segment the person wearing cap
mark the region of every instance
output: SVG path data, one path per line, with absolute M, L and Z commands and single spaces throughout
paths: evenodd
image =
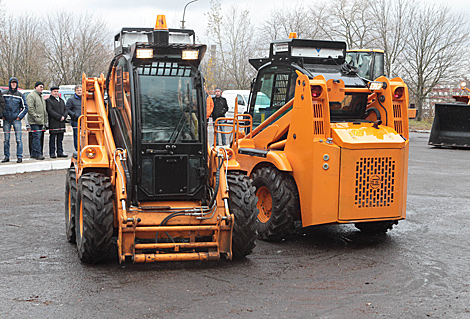
M 226 99 L 220 95 L 222 92 L 220 88 L 216 88 L 215 91 L 215 95 L 216 95 L 213 99 L 214 107 L 212 112 L 212 116 L 214 124 L 218 117 L 225 117 L 225 114 L 228 110 L 228 105 Z M 222 135 L 221 136 L 222 144 L 225 145 L 226 143 L 226 134 L 220 133 L 217 134 L 216 139 L 217 145 L 219 145 L 219 134 Z M 218 130 L 222 132 L 224 131 L 224 126 L 219 125 Z
M 10 158 L 10 135 L 11 127 L 13 126 L 15 132 L 17 151 L 17 162 L 22 163 L 23 154 L 22 131 L 22 126 L 21 121 L 28 112 L 28 108 L 26 100 L 22 93 L 18 91 L 18 78 L 12 77 L 9 81 L 9 89 L 3 96 L 5 103 L 5 108 L 2 116 L 3 120 L 4 142 L 4 154 L 5 156 L 1 163 L 9 162 Z
M 42 96 L 42 92 L 44 88 L 44 84 L 40 81 L 35 82 L 35 89 L 27 96 L 28 112 L 28 121 L 30 125 L 33 138 L 31 157 L 33 159 L 40 160 L 44 160 L 41 144 L 40 140 L 43 133 L 43 127 L 45 126 L 47 119 L 46 103 Z
M 66 157 L 69 155 L 64 154 L 63 145 L 63 140 L 65 129 L 65 119 L 67 118 L 68 112 L 64 101 L 59 96 L 59 87 L 54 86 L 50 88 L 51 92 L 50 97 L 46 101 L 46 108 L 48 116 L 49 132 L 50 135 L 49 140 L 49 152 L 50 158 L 62 157 Z
M 77 142 L 78 134 L 77 129 L 78 123 L 78 119 L 81 115 L 81 106 L 82 90 L 82 86 L 80 85 L 76 85 L 75 88 L 75 92 L 74 96 L 68 99 L 66 105 L 69 114 L 71 119 L 71 125 L 73 129 L 74 148 L 77 150 Z

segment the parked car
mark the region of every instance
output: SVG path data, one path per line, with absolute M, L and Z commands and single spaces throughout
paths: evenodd
M 42 95 L 44 99 L 46 99 L 50 96 L 51 92 L 50 90 L 43 90 Z M 21 92 L 25 97 L 26 98 L 28 94 L 32 92 L 33 90 L 34 89 L 29 89 L 27 90 L 21 90 Z
M 74 90 L 65 90 L 59 89 L 59 97 L 61 97 L 66 103 L 68 99 L 74 96 L 75 93 Z
M 226 98 L 228 106 L 228 110 L 226 114 L 226 117 L 232 117 L 234 116 L 235 106 L 235 98 L 239 99 L 238 100 L 238 114 L 242 114 L 242 113 L 246 112 L 249 105 L 249 97 L 250 91 L 248 90 L 226 90 L 222 92 L 222 97 Z
M 6 93 L 9 89 L 9 87 L 7 86 L 0 86 L 0 90 L 2 91 L 2 94 Z M 23 90 L 24 89 L 18 88 L 18 89 L 21 93 Z

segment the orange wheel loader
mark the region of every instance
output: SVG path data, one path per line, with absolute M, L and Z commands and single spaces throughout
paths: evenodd
M 137 263 L 167 261 L 217 260 L 222 256 L 228 259 L 247 256 L 254 249 L 257 229 L 255 190 L 249 177 L 239 172 L 239 164 L 228 156 L 229 151 L 224 148 L 210 147 L 207 139 L 205 95 L 202 77 L 199 66 L 206 49 L 205 45 L 195 44 L 195 33 L 190 29 L 167 29 L 164 16 L 159 16 L 155 28 L 123 28 L 115 37 L 115 56 L 111 62 L 107 77 L 88 78 L 83 74 L 82 114 L 78 121 L 79 136 L 78 151 L 74 155 L 66 176 L 65 209 L 66 231 L 68 241 L 76 243 L 79 257 L 84 263 L 101 263 L 111 256 L 118 257 L 119 262 L 132 261 Z
M 401 78 L 388 79 L 383 75 L 372 81 L 360 76 L 357 68 L 345 62 L 346 46 L 345 42 L 323 41 L 291 38 L 286 40 L 277 40 L 271 43 L 269 57 L 249 61 L 259 71 L 251 89 L 249 110 L 247 114 L 237 114 L 232 145 L 233 154 L 243 170 L 252 178 L 258 200 L 259 238 L 266 240 L 278 240 L 289 237 L 294 230 L 294 223 L 300 221 L 303 227 L 324 224 L 354 223 L 357 228 L 366 233 L 384 233 L 400 220 L 405 218 L 408 162 L 408 88 Z M 244 122 L 245 129 L 239 124 Z

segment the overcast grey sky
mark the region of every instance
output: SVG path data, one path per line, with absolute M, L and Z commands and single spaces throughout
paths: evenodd
M 47 0 L 43 1 L 33 0 L 3 0 L 9 13 L 18 14 L 25 12 L 31 12 L 42 15 L 55 10 L 62 10 L 80 13 L 92 13 L 106 21 L 111 31 L 115 33 L 122 27 L 154 27 L 157 14 L 165 14 L 168 26 L 172 28 L 180 28 L 184 6 L 191 0 L 82 0 L 78 1 L 62 0 Z M 293 5 L 296 1 L 278 0 L 221 0 L 223 7 L 235 5 L 241 9 L 250 8 L 252 21 L 267 19 L 271 8 Z M 204 13 L 209 10 L 210 0 L 200 0 L 196 2 L 189 4 L 186 11 L 185 22 L 186 27 L 195 30 L 200 39 L 204 38 L 206 23 Z M 459 11 L 467 12 L 466 16 L 470 18 L 470 0 L 448 0 L 444 1 L 434 0 L 424 0 L 430 3 L 445 4 Z M 316 3 L 312 0 L 311 3 Z

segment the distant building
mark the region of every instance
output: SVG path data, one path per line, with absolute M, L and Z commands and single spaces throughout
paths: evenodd
M 460 88 L 460 83 L 456 83 L 453 81 L 451 82 L 444 82 L 435 86 L 432 91 L 428 96 L 423 106 L 424 118 L 432 118 L 434 115 L 434 105 L 437 103 L 454 103 L 455 99 L 451 96 L 469 95 L 469 92 Z M 414 103 L 414 101 L 410 99 L 410 103 Z

